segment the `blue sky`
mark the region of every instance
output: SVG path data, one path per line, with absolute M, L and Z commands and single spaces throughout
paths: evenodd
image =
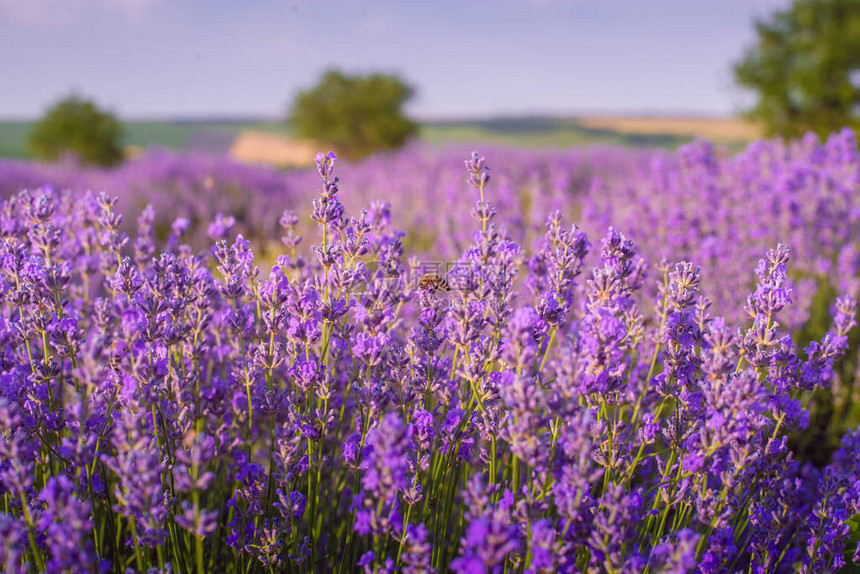
M 281 117 L 295 91 L 312 83 L 325 68 L 337 67 L 350 72 L 385 71 L 402 73 L 419 91 L 409 110 L 419 118 L 445 118 L 537 113 L 696 113 L 728 115 L 745 105 L 749 98 L 731 85 L 731 64 L 753 40 L 753 19 L 785 6 L 788 0 L 471 0 L 465 1 L 175 0 L 0 0 L 0 118 L 35 118 L 49 104 L 72 91 L 88 96 L 126 118 L 237 116 Z

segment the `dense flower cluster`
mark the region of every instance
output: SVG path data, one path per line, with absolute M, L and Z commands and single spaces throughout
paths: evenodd
M 860 154 L 855 133 L 847 129 L 821 142 L 813 133 L 798 141 L 761 140 L 733 157 L 723 157 L 711 143 L 701 141 L 681 148 L 677 154 L 655 157 L 649 169 L 632 178 L 597 181 L 583 200 L 583 219 L 599 229 L 613 224 L 621 228 L 651 260 L 681 258 L 693 261 L 702 268 L 702 283 L 712 302 L 712 310 L 734 324 L 747 319 L 747 310 L 736 302 L 739 295 L 755 288 L 749 272 L 764 251 L 781 241 L 792 249 L 789 273 L 793 301 L 781 314 L 785 326 L 804 344 L 825 335 L 831 306 L 839 294 L 860 297 L 860 211 L 857 200 L 860 183 Z M 852 335 L 848 357 L 841 362 L 830 389 L 814 394 L 809 404 L 813 417 L 812 426 L 820 429 L 800 441 L 803 453 L 814 458 L 821 446 L 836 447 L 839 435 L 860 422 L 860 388 L 851 383 L 860 377 L 859 336 Z
M 499 214 L 509 208 L 495 198 L 496 175 L 476 153 L 467 160 L 458 195 L 473 194 L 472 234 L 460 253 L 427 283 L 428 263 L 406 257 L 406 235 L 392 226 L 391 208 L 381 203 L 355 213 L 343 203 L 334 154 L 318 154 L 312 220 L 319 232 L 310 248 L 299 216 L 288 210 L 281 218 L 283 249 L 271 264 L 260 261 L 230 214 L 214 215 L 206 230 L 216 243 L 199 252 L 184 239 L 190 223 L 180 217 L 159 234 L 156 210 L 141 208 L 133 236 L 126 235 L 116 200 L 104 194 L 73 195 L 44 188 L 14 194 L 0 206 L 0 345 L 0 560 L 6 572 L 113 571 L 192 572 L 363 571 L 370 572 L 830 572 L 860 558 L 860 429 L 848 432 L 825 469 L 797 461 L 787 439 L 807 426 L 809 394 L 832 383 L 834 363 L 847 351 L 858 308 L 850 291 L 836 298 L 825 334 L 802 346 L 782 323 L 796 300 L 791 249 L 775 241 L 747 271 L 748 297 L 736 292 L 731 309 L 743 308 L 742 318 L 712 308 L 708 278 L 694 262 L 663 260 L 652 266 L 625 234 L 611 227 L 594 243 L 560 211 L 551 211 L 536 247 L 520 244 Z
M 622 182 L 596 182 L 586 201 L 585 216 L 590 221 L 621 226 L 652 259 L 681 256 L 695 259 L 702 268 L 704 285 L 712 289 L 715 304 L 726 316 L 738 320 L 747 316 L 736 304 L 735 295 L 750 288 L 748 269 L 764 250 L 780 241 L 792 247 L 792 273 L 797 279 L 794 288 L 799 296 L 785 317 L 793 327 L 806 322 L 813 293 L 825 281 L 841 292 L 857 293 L 860 264 L 857 230 L 860 225 L 860 211 L 856 204 L 857 187 L 860 183 L 860 154 L 854 131 L 847 129 L 821 143 L 813 133 L 799 141 L 759 140 L 734 157 L 721 158 L 712 143 L 702 141 L 682 147 L 677 154 L 656 157 L 646 172 Z
M 245 165 L 220 157 L 152 151 L 113 170 L 84 166 L 67 161 L 51 165 L 0 158 L 0 197 L 8 197 L 21 190 L 50 185 L 57 190 L 107 190 L 118 199 L 118 210 L 127 216 L 122 231 L 134 235 L 133 223 L 147 205 L 154 207 L 156 235 L 162 240 L 168 236 L 175 217 L 182 216 L 187 232 L 182 239 L 196 249 L 205 249 L 212 237 L 207 228 L 217 215 L 234 218 L 234 230 L 253 242 L 257 251 L 266 255 L 279 250 L 277 214 L 286 209 L 302 214 L 314 197 L 317 175 L 311 158 L 307 158 L 308 169 L 280 172 L 269 168 Z M 373 156 L 359 163 L 340 163 L 337 170 L 350 184 L 350 193 L 343 203 L 349 215 L 357 215 L 362 207 L 388 208 L 399 225 L 408 227 L 410 249 L 448 259 L 456 257 L 471 242 L 469 210 L 428 210 L 427 205 L 462 204 L 462 159 L 471 149 L 411 146 L 395 153 Z M 498 208 L 508 230 L 525 246 L 542 233 L 544 218 L 552 210 L 570 208 L 572 198 L 585 196 L 595 175 L 608 182 L 629 178 L 647 168 L 653 153 L 608 147 L 564 150 L 534 150 L 499 148 L 489 150 L 499 167 L 494 172 L 494 205 Z M 298 226 L 304 236 L 315 231 L 302 216 Z

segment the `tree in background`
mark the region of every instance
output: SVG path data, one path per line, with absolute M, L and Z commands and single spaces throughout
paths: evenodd
M 860 0 L 795 0 L 789 9 L 775 13 L 770 20 L 756 22 L 757 44 L 748 50 L 734 68 L 736 83 L 757 93 L 758 102 L 747 114 L 751 119 L 761 122 L 768 134 L 798 136 L 811 130 L 824 135 L 847 126 L 856 129 L 860 124 Z
M 100 109 L 92 102 L 73 96 L 62 100 L 50 108 L 34 127 L 30 137 L 29 144 L 33 155 L 40 159 L 53 161 L 65 154 L 73 154 L 86 163 L 110 166 L 118 164 L 123 160 L 123 150 L 121 145 L 122 125 L 113 115 Z
M 414 89 L 395 75 L 377 74 L 359 76 L 347 75 L 338 71 L 328 71 L 315 87 L 300 92 L 295 98 L 290 113 L 292 126 L 297 136 L 330 143 L 339 152 L 351 158 L 360 158 L 376 151 L 395 149 L 402 146 L 417 133 L 418 125 L 405 115 L 403 107 L 414 95 Z

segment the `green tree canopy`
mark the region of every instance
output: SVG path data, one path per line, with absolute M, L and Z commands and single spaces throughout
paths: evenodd
M 378 74 L 359 76 L 347 75 L 338 71 L 328 71 L 315 87 L 300 92 L 294 100 L 290 114 L 292 126 L 297 136 L 325 142 L 333 145 L 338 152 L 353 158 L 360 158 L 379 150 L 388 150 L 400 147 L 416 134 L 418 126 L 404 114 L 403 107 L 414 95 L 414 90 L 396 75 Z
M 789 9 L 774 13 L 769 20 L 756 22 L 758 40 L 734 67 L 736 83 L 757 93 L 757 103 L 748 113 L 750 118 L 760 122 L 769 134 L 797 136 L 811 130 L 823 135 L 845 127 L 857 128 L 860 123 L 860 8 L 860 0 L 795 0 Z
M 65 153 L 73 154 L 86 163 L 110 166 L 118 164 L 123 160 L 123 151 L 121 141 L 123 131 L 120 122 L 111 114 L 101 110 L 92 102 L 73 96 L 62 100 L 51 107 L 33 128 L 29 142 L 32 153 L 36 158 L 53 161 Z

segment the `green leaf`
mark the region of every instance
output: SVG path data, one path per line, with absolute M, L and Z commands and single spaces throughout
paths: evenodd
M 851 564 L 851 561 L 857 545 L 860 541 L 860 512 L 845 521 L 849 528 L 849 536 L 846 545 L 845 558 L 848 563 L 846 566 L 839 570 L 839 574 L 860 574 L 860 565 Z

